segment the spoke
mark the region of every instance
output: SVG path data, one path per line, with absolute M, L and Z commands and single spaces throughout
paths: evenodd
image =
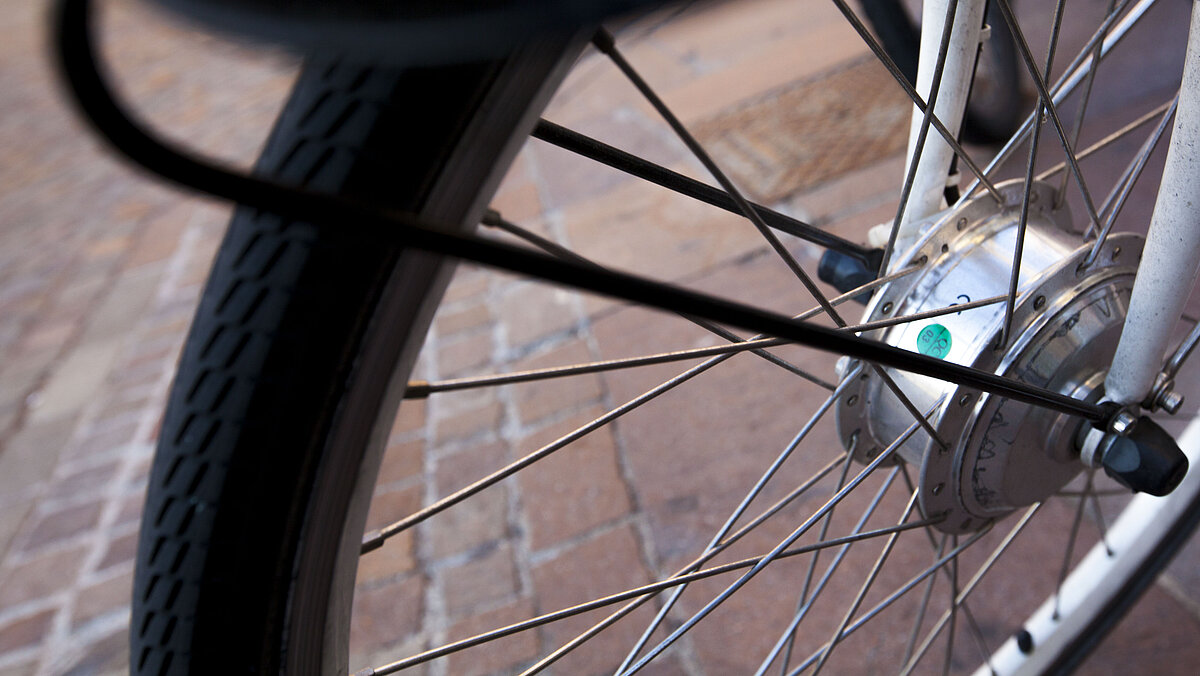
M 932 80 L 926 106 L 922 118 L 913 152 L 910 158 L 896 213 L 884 251 L 884 255 L 880 270 L 886 270 L 890 262 L 901 226 L 907 209 L 910 196 L 926 145 L 930 125 L 933 118 L 940 89 L 957 9 L 959 2 L 948 3 Z
M 754 501 L 761 493 L 792 453 L 807 436 L 825 414 L 842 395 L 847 387 L 856 380 L 861 369 L 855 369 L 843 378 L 836 391 L 827 398 L 782 452 L 761 476 L 734 511 L 727 519 L 706 547 L 702 557 L 707 556 L 720 545 L 725 537 Z M 624 671 L 637 656 L 651 636 L 659 627 L 686 588 L 686 586 L 676 588 L 617 669 L 617 673 Z M 848 459 L 843 465 L 842 477 L 844 477 L 850 465 Z M 825 539 L 823 533 L 819 539 Z
M 532 133 L 533 137 L 660 186 L 735 214 L 743 215 L 736 201 L 726 192 L 549 121 L 540 120 Z M 879 268 L 878 252 L 757 203 L 747 202 L 767 226 L 829 249 L 854 257 L 874 268 Z
M 896 602 L 923 581 L 929 578 L 964 551 L 970 547 L 990 531 L 991 524 L 973 535 L 964 542 L 904 584 L 845 629 L 837 639 L 840 640 L 852 634 Z M 826 646 L 823 646 L 790 672 L 788 676 L 797 676 L 817 659 Z
M 485 225 L 495 227 L 527 241 L 544 250 L 562 259 L 588 266 L 598 271 L 608 271 L 606 268 L 550 240 L 506 220 L 497 212 L 491 211 L 480 221 Z M 754 354 L 830 391 L 835 388 L 832 384 L 803 370 L 787 361 L 763 349 L 752 349 Z M 681 317 L 720 337 L 734 343 L 740 343 L 744 340 L 728 330 L 705 319 L 685 313 L 676 313 Z M 862 291 L 856 290 L 850 294 L 843 294 L 841 303 Z M 801 314 L 796 318 L 816 316 L 817 312 Z M 760 335 L 754 338 L 764 338 Z
M 649 598 L 654 594 L 673 587 L 756 566 L 767 557 L 759 556 L 672 577 L 665 580 L 633 588 L 558 611 L 546 614 L 442 646 L 396 662 L 358 672 L 359 675 L 382 676 L 478 645 L 570 617 L 639 597 Z M 901 532 L 929 527 L 938 523 L 939 519 L 926 519 L 920 521 L 863 532 L 809 545 L 787 549 L 775 555 L 774 559 L 786 559 L 829 548 L 843 546 L 856 542 L 894 535 Z
M 990 569 L 1007 549 L 1041 507 L 1042 503 L 1036 503 L 1029 507 L 1005 537 L 990 554 L 971 579 L 955 598 L 953 605 L 962 604 Z M 947 609 L 935 624 L 913 656 L 905 666 L 902 674 L 909 674 L 922 657 L 945 626 L 951 615 L 951 609 Z
M 410 381 L 404 395 L 406 399 L 426 398 L 433 393 L 497 386 L 603 372 L 696 359 L 718 355 L 731 354 L 793 344 L 788 340 L 757 337 L 739 342 L 708 347 L 679 350 L 636 357 L 607 360 L 475 377 L 460 378 L 434 382 Z M 1005 300 L 1005 295 L 904 316 L 847 326 L 845 330 L 857 333 L 927 319 L 995 304 Z M 891 275 L 885 280 L 877 280 L 831 299 L 831 303 L 839 305 L 866 291 L 868 286 L 878 286 L 910 273 L 918 268 L 912 267 Z M 807 379 L 831 390 L 834 386 L 810 374 L 805 374 Z M 814 308 L 793 318 L 806 319 L 821 313 L 821 308 Z
M 987 642 L 969 606 L 964 600 L 962 604 L 962 612 L 968 623 L 968 628 L 972 633 L 972 637 L 980 652 L 983 661 L 991 667 L 991 652 L 987 647 Z M 906 648 L 906 652 L 901 664 L 907 663 L 912 653 L 932 590 L 931 582 L 926 591 L 920 616 L 912 631 Z M 935 557 L 940 556 L 947 543 L 947 537 L 944 533 L 939 543 L 932 528 L 926 528 L 926 532 L 928 541 Z M 906 465 L 903 474 L 906 484 L 911 490 L 915 490 L 914 485 Z M 950 577 L 949 572 L 943 569 L 943 573 Z
M 986 639 L 979 624 L 969 606 L 965 602 L 960 605 L 962 613 L 967 622 L 967 627 L 971 632 L 973 640 L 980 653 L 983 663 L 987 665 L 989 670 L 993 675 L 997 674 L 996 670 L 991 661 L 992 655 L 992 651 L 988 648 Z
M 1101 60 L 1122 40 L 1129 30 L 1157 0 L 1140 0 L 1118 24 L 1120 13 L 1133 0 L 1121 0 L 1121 5 L 1101 25 L 1080 50 L 1065 70 L 1064 76 L 1057 82 L 1052 90 L 1055 103 L 1065 99 L 1082 80 L 1091 64 L 1090 52 L 1097 44 L 1101 45 Z M 1012 154 L 1026 139 L 1032 128 L 1036 118 L 1031 112 L 1018 129 L 988 164 L 984 172 L 990 174 L 1010 158 Z M 976 179 L 961 195 L 957 204 L 961 204 L 971 198 L 981 185 Z
M 845 486 L 826 502 L 817 512 L 807 519 L 757 564 L 685 622 L 632 667 L 628 673 L 633 673 L 639 670 L 708 615 L 735 592 L 750 581 L 780 553 L 789 547 L 843 499 L 895 453 L 901 445 L 919 429 L 920 425 L 914 422 L 900 437 L 881 453 Z M 939 398 L 931 409 L 930 414 L 940 406 L 945 396 Z
M 793 344 L 793 342 L 781 339 L 756 337 L 745 341 L 703 348 L 695 348 L 622 359 L 604 360 L 581 364 L 432 382 L 410 381 L 403 396 L 407 399 L 425 398 L 434 393 L 504 385 L 609 371 L 749 351 L 758 351 L 765 348 Z M 918 271 L 920 266 L 911 266 L 867 283 L 831 299 L 830 302 L 836 306 L 853 299 L 857 296 Z M 794 366 L 789 370 L 829 390 L 833 390 L 835 386 Z M 794 319 L 803 320 L 816 316 L 823 311 L 818 307 L 795 316 Z M 958 309 L 968 309 L 965 304 Z M 511 226 L 522 232 L 517 226 Z M 861 330 L 861 326 L 852 329 Z
M 586 424 L 495 472 L 447 496 L 399 521 L 365 534 L 361 552 L 365 553 L 378 548 L 388 539 L 470 497 L 544 458 L 588 434 L 732 357 L 733 353 L 715 356 L 660 384 Z
M 799 616 L 806 605 L 818 562 L 820 557 L 818 551 L 810 560 L 807 568 L 803 585 L 796 606 L 793 616 Z M 796 632 L 792 631 L 787 633 L 788 639 L 781 665 L 781 674 L 785 674 L 790 663 L 795 641 Z M 823 520 L 817 539 L 822 540 L 828 536 L 828 531 L 832 523 L 834 510 L 831 510 Z M 843 468 L 837 484 L 835 490 L 839 489 L 846 483 L 850 466 L 848 462 Z M 852 440 L 852 446 L 856 446 L 858 438 L 856 435 Z M 847 453 L 853 453 L 854 447 L 847 449 Z
M 610 42 L 608 46 L 611 58 L 656 107 L 664 118 L 668 120 L 693 151 L 703 160 L 708 157 L 699 145 L 620 54 Z M 879 366 L 872 362 L 872 368 L 925 431 L 940 448 L 945 448 L 946 444 L 931 425 L 889 375 Z M 550 252 L 572 261 L 591 266 L 599 270 L 607 270 L 557 244 L 528 232 L 527 239 Z M 841 329 L 848 325 L 833 306 L 800 268 L 795 269 L 821 307 Z M 810 375 L 766 352 L 754 351 L 759 355 L 831 390 L 833 386 L 816 380 Z M 493 212 L 483 219 L 488 223 L 515 233 L 521 229 L 501 218 L 498 213 Z M 732 196 L 738 199 L 740 207 L 746 203 L 723 175 L 713 164 L 710 169 Z M 686 318 L 717 334 L 732 340 L 736 338 L 723 329 L 707 322 L 702 322 L 682 314 Z M 751 219 L 768 240 L 778 243 L 778 239 L 755 218 Z M 603 43 L 605 35 L 611 40 L 607 33 L 597 33 L 598 43 Z M 746 216 L 755 216 L 747 207 Z
M 1146 140 L 1137 154 L 1127 166 L 1123 174 L 1106 199 L 1101 211 L 1107 213 L 1103 226 L 1100 230 L 1096 241 L 1082 265 L 1089 266 L 1094 262 L 1110 233 L 1113 226 L 1134 186 L 1141 175 L 1150 157 L 1173 117 L 1179 101 L 1179 94 L 1176 94 L 1171 104 L 1163 114 L 1158 125 Z
M 705 562 L 716 556 L 802 495 L 839 465 L 846 466 L 850 458 L 849 454 L 843 454 L 826 465 L 802 485 L 794 489 L 786 496 L 764 511 L 760 515 L 713 548 L 711 552 L 702 555 L 677 572 L 671 579 L 694 571 Z M 539 672 L 575 648 L 652 598 L 652 595 L 637 599 L 603 620 L 528 669 L 522 674 L 531 674 Z
M 1114 551 L 1108 541 L 1108 534 L 1106 522 L 1104 517 L 1098 495 L 1100 493 L 1093 487 L 1086 499 L 1090 500 L 1093 506 L 1094 515 L 1100 532 L 1101 541 L 1105 548 L 1106 554 L 1110 557 L 1114 555 Z
M 727 176 L 716 164 L 705 150 L 655 92 L 617 49 L 612 35 L 603 29 L 599 29 L 593 39 L 593 44 L 603 53 L 607 55 L 667 123 L 684 144 L 709 172 L 736 205 L 741 214 L 749 220 L 776 253 L 822 307 L 841 327 L 844 323 L 812 279 L 801 267 L 796 260 Z
M 919 606 L 901 664 L 908 663 L 914 651 L 921 627 L 931 599 L 933 588 L 937 578 L 931 575 L 926 583 L 921 602 Z M 940 544 L 936 546 L 934 558 L 936 562 L 942 557 L 949 539 L 949 534 L 943 534 Z
M 1042 126 L 1041 120 L 1047 105 L 1045 101 L 1040 101 L 1035 110 L 1036 119 L 1032 131 L 1027 166 L 1024 177 L 1018 225 L 1010 275 L 1008 298 L 1005 306 L 1004 321 L 999 341 L 999 348 L 1005 348 L 1011 338 L 1012 323 L 1015 307 L 1028 219 L 1030 194 L 1034 173 Z M 1048 76 L 1052 71 L 1052 67 L 1061 27 L 1064 0 L 1058 0 L 1055 6 L 1045 71 Z
M 828 565 L 809 598 L 800 604 L 792 619 L 770 651 L 760 664 L 754 676 L 762 676 L 778 656 L 781 649 L 786 645 L 790 645 L 794 639 L 796 630 L 840 566 L 849 552 L 849 545 L 841 547 L 834 558 Z M 898 467 L 893 469 L 886 479 L 877 490 L 872 499 L 851 530 L 852 534 L 861 531 L 882 500 L 898 473 Z M 825 520 L 833 513 L 831 509 Z
M 1078 152 L 1077 159 L 1082 160 L 1108 147 L 1147 123 L 1157 118 L 1172 106 L 1172 101 L 1169 100 L 1161 104 L 1154 109 L 1144 114 L 1118 130 Z M 1065 170 L 1067 166 L 1066 162 L 1061 162 L 1037 175 L 1036 181 L 1044 181 Z M 1106 209 L 1102 206 L 1099 212 L 1103 213 Z
M 1057 621 L 1060 617 L 1060 603 L 1062 586 L 1070 570 L 1071 561 L 1080 528 L 1085 507 L 1087 503 L 1086 498 L 1079 500 L 1074 516 L 1055 588 L 1055 603 L 1052 618 Z M 1085 495 L 1093 488 L 1095 469 L 1087 469 L 1084 491 Z
M 1071 140 L 1073 146 L 1077 146 L 1083 126 L 1100 60 L 1101 40 L 1096 43 L 1091 52 L 1091 61 L 1087 71 L 1085 83 L 1076 117 Z M 1060 208 L 1065 201 L 1066 188 L 1069 177 L 1064 173 L 1055 195 L 1054 209 Z M 1116 0 L 1110 0 L 1107 12 L 1106 18 L 1115 14 Z M 1082 159 L 1083 155 L 1079 155 L 1076 159 Z M 1047 75 L 1051 72 L 1047 69 Z
M 847 324 L 810 277 L 801 267 L 724 173 L 655 92 L 628 62 L 616 47 L 613 36 L 603 29 L 599 29 L 593 39 L 593 44 L 602 52 L 609 56 L 612 61 L 651 104 L 693 154 L 705 167 L 737 205 L 742 214 L 752 223 L 838 327 L 844 328 Z M 872 364 L 872 368 L 937 445 L 944 449 L 946 445 L 937 432 L 890 376 L 879 366 Z
M 948 676 L 952 662 L 955 641 L 957 621 L 957 609 L 959 605 L 958 597 L 958 558 L 956 557 L 950 561 L 950 575 L 951 579 L 949 600 L 950 606 L 949 610 L 950 614 L 949 631 L 942 671 L 943 676 Z M 958 536 L 952 536 L 952 542 L 957 545 Z
M 406 399 L 425 398 L 434 393 L 546 380 L 555 378 L 604 372 L 708 357 L 716 355 L 733 354 L 765 348 L 792 344 L 786 340 L 762 338 L 708 347 L 688 349 L 630 358 L 597 361 L 579 364 L 522 371 L 470 378 L 451 379 L 438 382 L 410 381 L 404 394 Z M 824 385 L 824 381 L 816 383 Z
M 848 5 L 845 0 L 834 0 L 835 4 L 854 29 L 909 97 L 920 112 L 924 115 L 928 107 L 926 103 L 865 25 Z M 944 125 L 934 114 L 931 118 L 931 124 L 953 150 L 958 158 L 971 170 L 975 177 L 975 185 L 982 185 L 999 202 L 1003 202 L 1003 198 L 992 183 L 987 179 L 985 170 L 981 169 L 967 153 L 954 135 Z
M 837 627 L 816 665 L 813 672 L 814 676 L 819 673 L 827 662 L 847 626 L 857 612 L 890 555 L 898 538 L 897 534 L 889 537 L 859 591 Z M 898 523 L 903 524 L 909 517 L 916 506 L 919 495 L 919 491 L 914 491 Z
M 1087 497 L 1100 497 L 1123 496 L 1131 495 L 1132 492 L 1125 487 L 1120 489 L 1106 489 L 1104 490 L 1096 489 L 1086 492 L 1082 491 L 1066 490 L 1057 492 L 1055 496 L 1064 497 L 1078 498 Z
M 1099 224 L 1099 219 L 1094 204 L 1078 165 L 1077 158 L 1070 142 L 1065 133 L 1064 127 L 1057 111 L 1057 105 L 1048 90 L 1045 81 L 1035 63 L 1023 33 L 1014 16 L 1007 0 L 996 0 L 996 5 L 1001 11 L 1015 40 L 1016 45 L 1032 81 L 1037 89 L 1041 103 L 1047 113 L 1061 145 L 1072 175 L 1080 192 L 1091 224 Z
M 856 333 L 913 322 L 949 314 L 954 314 L 964 311 L 1001 303 L 1008 299 L 1006 295 L 999 295 L 975 301 L 944 307 L 894 318 L 877 320 L 847 327 L 847 329 Z

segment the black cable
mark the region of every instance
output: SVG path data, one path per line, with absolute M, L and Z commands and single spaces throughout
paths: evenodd
M 549 121 L 540 119 L 531 136 L 647 181 L 738 215 L 743 215 L 733 198 L 721 190 Z M 756 203 L 750 204 L 767 226 L 859 260 L 876 273 L 882 260 L 882 250 L 868 248 Z

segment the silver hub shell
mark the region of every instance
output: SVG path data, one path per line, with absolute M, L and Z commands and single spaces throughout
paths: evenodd
M 871 331 L 866 337 L 1081 398 L 1096 399 L 1122 327 L 1143 241 L 1132 234 L 1110 235 L 1096 260 L 1086 268 L 1081 265 L 1092 245 L 1071 230 L 1067 208 L 1053 209 L 1054 191 L 1048 184 L 1033 184 L 1011 336 L 1004 348 L 997 348 L 1004 321 L 1004 302 Z M 1014 510 L 1055 494 L 1083 469 L 1074 442 L 1083 420 L 909 372 L 885 369 L 920 411 L 936 408 L 930 419 L 945 447 L 918 430 L 899 450 L 901 460 L 921 467 L 920 503 L 927 516 L 946 515 L 939 528 L 952 534 L 973 531 Z M 1001 186 L 1005 205 L 986 195 L 932 219 L 915 245 L 893 264 L 893 271 L 914 263 L 923 268 L 882 288 L 869 303 L 864 322 L 929 311 L 1007 294 L 1018 227 L 1021 186 L 1020 181 Z M 871 369 L 864 369 L 837 404 L 838 435 L 859 461 L 867 462 L 914 423 L 911 414 Z

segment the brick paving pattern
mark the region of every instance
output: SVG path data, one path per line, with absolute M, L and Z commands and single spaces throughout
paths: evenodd
M 182 341 L 229 209 L 169 191 L 111 161 L 58 100 L 40 41 L 45 7 L 31 0 L 0 3 L 0 232 L 0 676 L 121 673 L 126 670 L 130 589 L 137 524 L 158 420 Z M 423 648 L 661 577 L 691 559 L 761 468 L 761 460 L 728 449 L 781 445 L 818 400 L 809 389 L 755 359 L 742 359 L 697 378 L 695 387 L 666 394 L 658 404 L 685 417 L 665 424 L 656 413 L 634 413 L 362 558 L 352 640 L 355 666 L 398 658 Z M 740 219 L 644 186 L 539 143 L 524 148 L 493 203 L 506 217 L 614 267 L 645 271 L 786 312 L 809 304 Z M 752 0 L 693 14 L 629 43 L 628 55 L 688 123 L 729 144 L 723 160 L 764 137 L 740 111 L 766 106 L 861 62 L 866 51 L 827 2 Z M 583 424 L 681 370 L 659 365 L 619 377 L 595 375 L 448 394 L 405 403 L 392 430 L 368 528 L 397 519 Z M 434 322 L 415 377 L 430 379 L 543 367 L 717 342 L 691 324 L 462 265 Z M 135 3 L 105 2 L 106 48 L 127 93 L 153 122 L 188 143 L 243 166 L 251 162 L 290 84 L 292 61 L 195 34 Z M 1187 673 L 1200 659 L 1200 547 L 1193 543 L 1087 665 L 1087 673 Z M 765 197 L 834 232 L 856 235 L 891 216 L 902 166 L 890 138 L 878 139 L 820 185 L 804 172 L 766 174 L 777 147 L 740 155 L 761 162 L 738 175 L 771 177 Z M 547 117 L 696 176 L 700 171 L 629 85 L 596 57 L 586 57 L 547 111 Z M 761 584 L 746 600 L 730 604 L 722 629 L 706 628 L 654 670 L 655 675 L 738 673 L 737 644 L 756 645 L 783 620 L 754 602 L 773 590 Z M 528 663 L 599 619 L 588 615 L 453 656 L 417 673 L 504 673 Z M 629 620 L 569 657 L 559 673 L 590 673 L 608 668 L 639 631 Z M 793 349 L 782 354 L 830 378 L 830 359 Z M 746 389 L 757 384 L 733 410 L 718 395 Z M 815 266 L 816 252 L 795 244 L 800 262 Z M 765 547 L 791 528 L 760 535 Z

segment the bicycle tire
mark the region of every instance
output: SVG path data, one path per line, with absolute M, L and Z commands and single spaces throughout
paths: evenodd
M 269 215 L 239 209 L 221 249 L 181 361 L 153 467 L 139 551 L 134 611 L 133 664 L 138 674 L 344 671 L 345 646 L 326 645 L 325 623 L 341 611 L 347 578 L 336 560 L 307 561 L 312 550 L 355 554 L 374 472 L 378 461 L 380 417 L 388 418 L 445 283 L 446 263 L 427 256 L 395 250 L 336 230 L 282 222 Z M 559 77 L 567 40 L 532 49 L 505 62 L 409 70 L 367 69 L 334 62 L 307 65 L 259 163 L 260 172 L 413 211 L 429 208 L 441 217 L 471 228 L 538 105 Z M 1193 485 L 1187 506 L 1108 605 L 1059 653 L 1053 669 L 1069 669 L 1088 653 L 1113 619 L 1112 610 L 1132 602 L 1194 527 L 1200 494 Z M 442 215 L 429 197 L 450 184 L 470 195 L 458 216 Z M 488 156 L 487 171 L 468 187 L 454 170 L 456 156 Z M 405 130 L 439 128 L 411 145 L 394 137 Z M 399 144 L 406 149 L 399 166 L 385 149 Z M 494 115 L 499 107 L 506 123 L 480 122 L 478 115 Z M 499 80 L 526 93 L 516 98 Z M 414 99 L 433 106 L 404 105 Z
M 139 544 L 134 600 L 131 663 L 135 673 L 316 673 L 323 663 L 345 662 L 344 646 L 322 646 L 323 619 L 337 590 L 330 587 L 336 561 L 321 553 L 342 528 L 321 524 L 320 508 L 334 503 L 333 520 L 356 514 L 351 540 L 360 540 L 366 502 L 353 494 L 356 472 L 378 466 L 379 444 L 367 454 L 371 420 L 404 383 L 451 267 L 445 261 L 342 231 L 283 221 L 272 215 L 239 208 L 217 256 L 175 378 L 152 471 Z M 421 69 L 372 68 L 339 61 L 307 63 L 258 163 L 258 171 L 282 180 L 381 202 L 471 228 L 487 204 L 459 198 L 459 187 L 482 196 L 500 179 L 492 170 L 515 152 L 513 131 L 533 126 L 528 112 L 561 70 L 567 39 L 527 46 L 506 60 Z M 344 462 L 350 471 L 329 468 Z

